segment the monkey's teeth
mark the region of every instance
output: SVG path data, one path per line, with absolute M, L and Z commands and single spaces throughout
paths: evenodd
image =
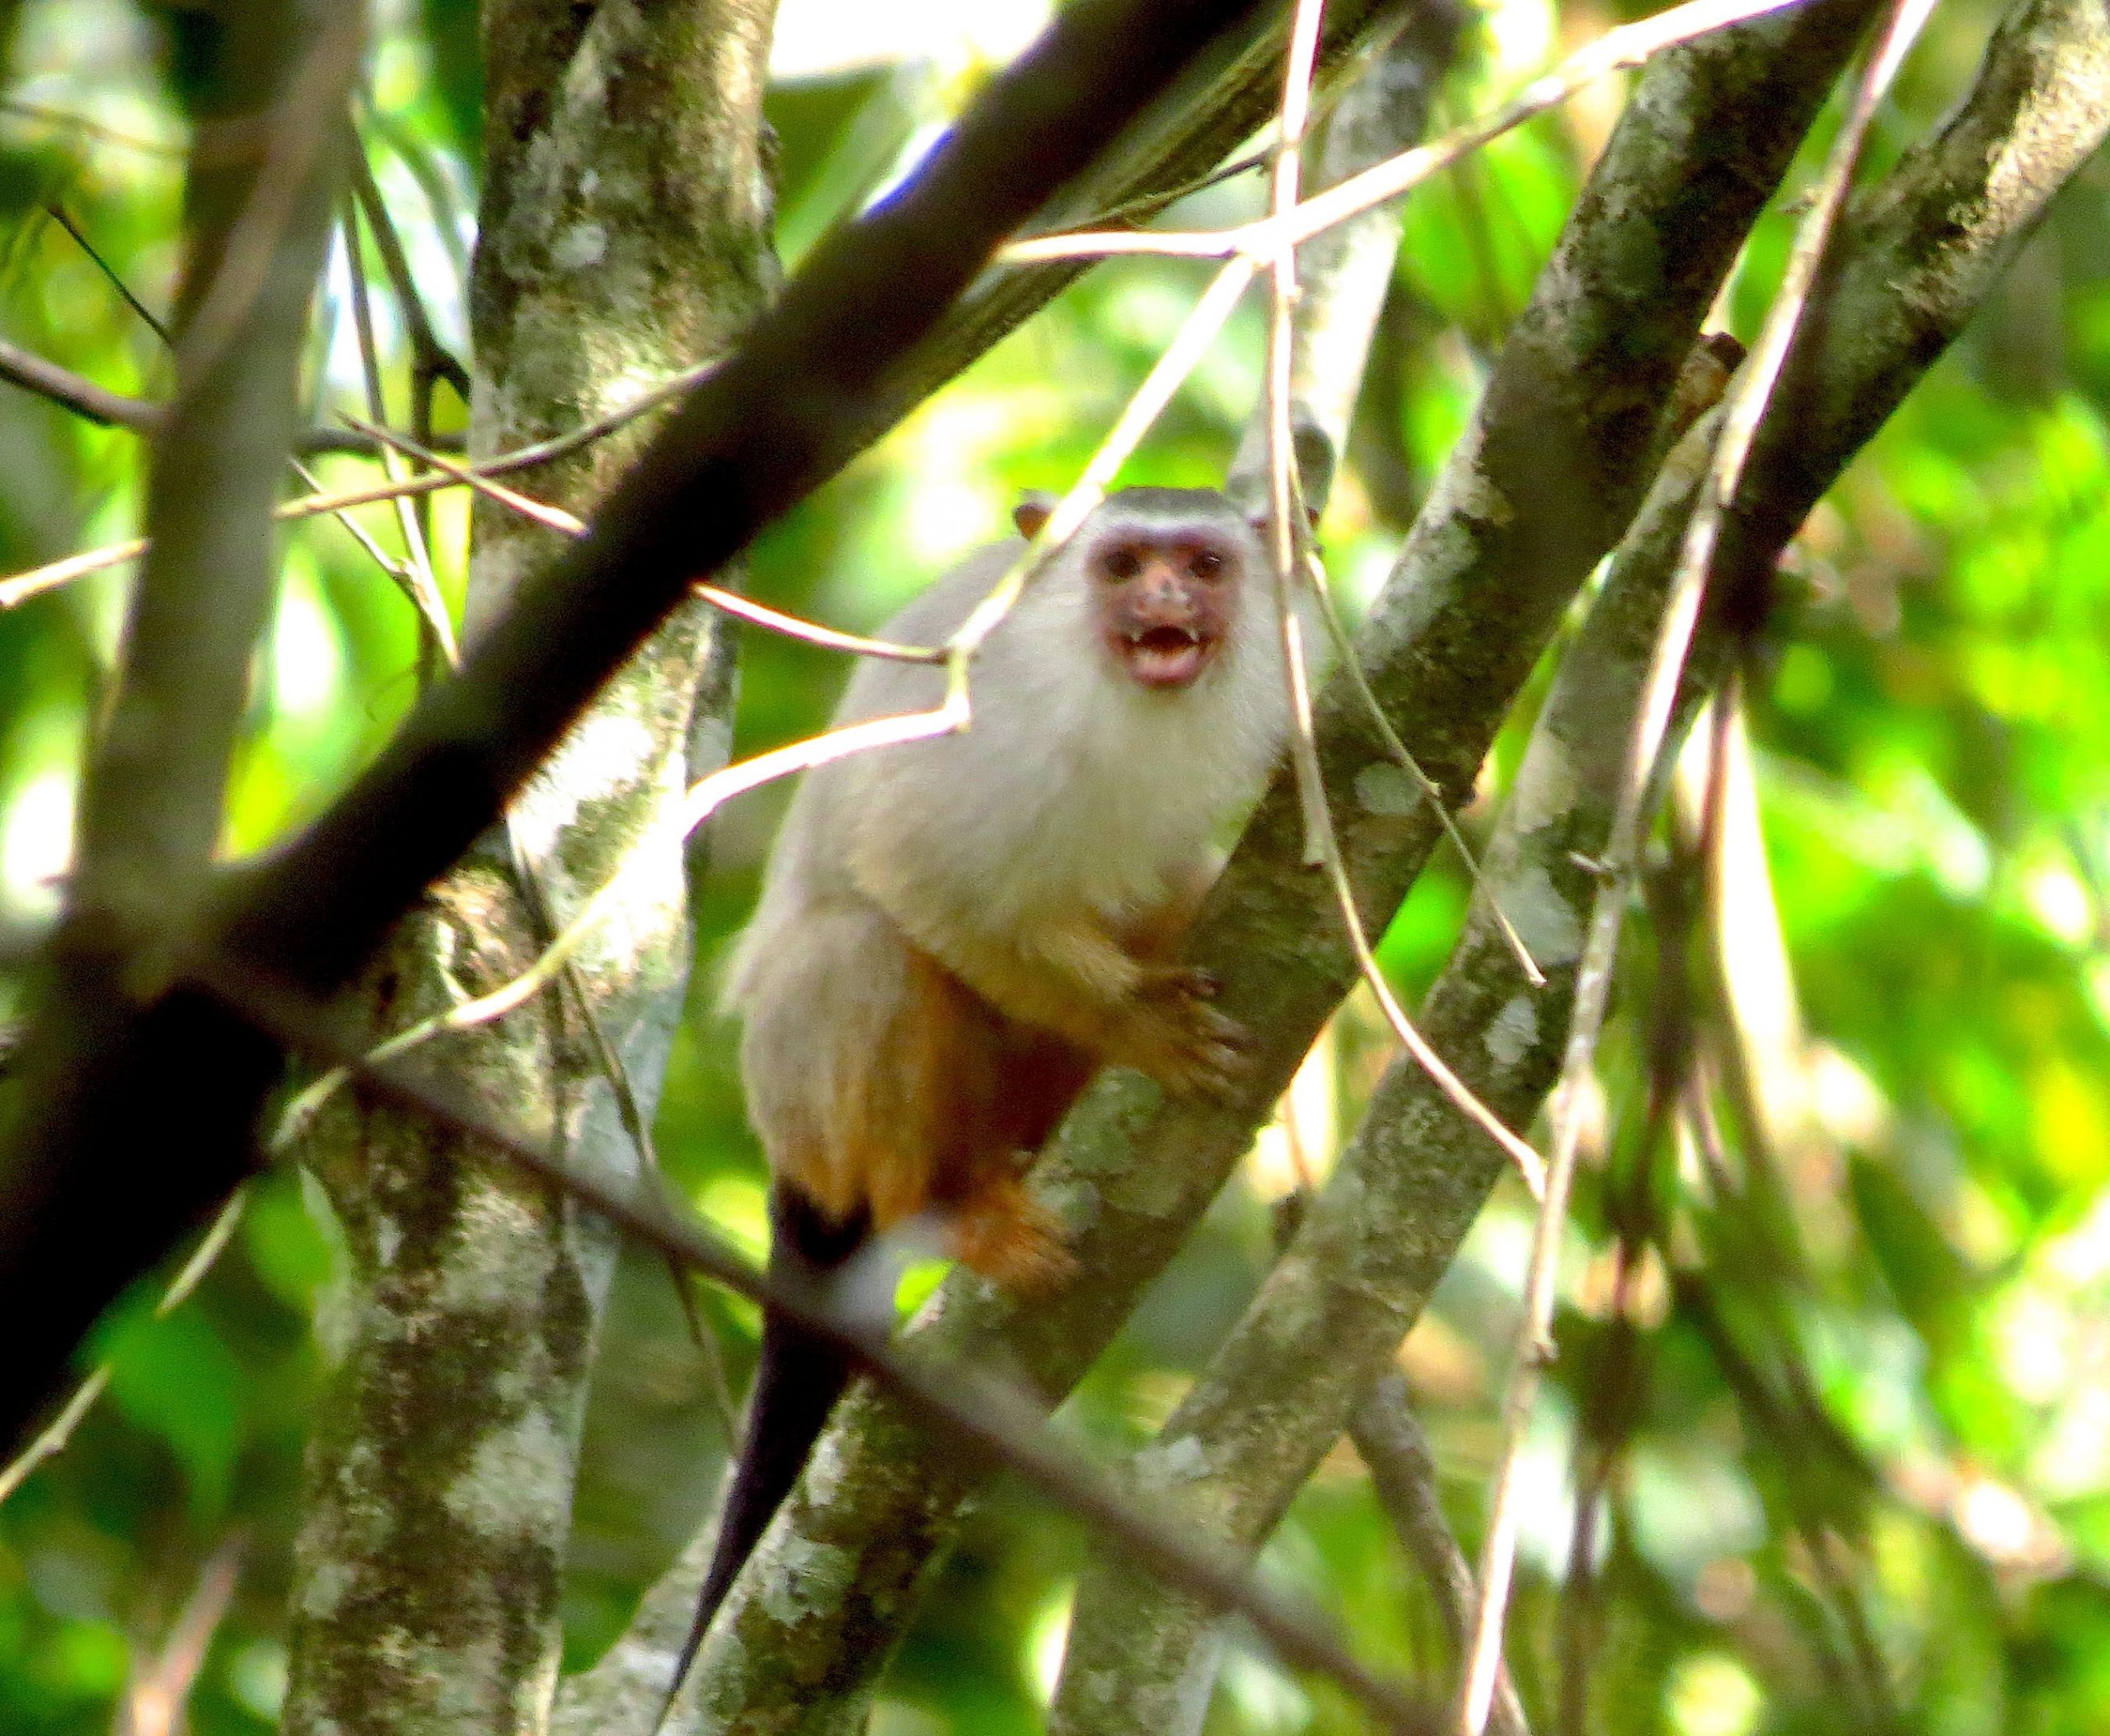
M 1150 636 L 1131 641 L 1129 654 L 1131 667 L 1137 679 L 1147 687 L 1184 686 L 1199 674 L 1203 659 L 1201 642 L 1193 636 L 1159 628 Z

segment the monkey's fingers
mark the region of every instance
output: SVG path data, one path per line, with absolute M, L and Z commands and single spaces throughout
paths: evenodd
M 1178 1095 L 1236 1097 L 1249 1077 L 1250 1039 L 1243 1026 L 1209 1004 L 1217 986 L 1207 973 L 1187 967 L 1167 967 L 1152 975 L 1146 997 L 1132 1021 L 1128 1053 L 1122 1057 L 1158 1080 L 1167 1090 Z

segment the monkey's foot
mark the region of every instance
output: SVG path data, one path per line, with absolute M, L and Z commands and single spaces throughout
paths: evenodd
M 1163 966 L 1149 973 L 1141 998 L 1130 1016 L 1118 1058 L 1145 1072 L 1176 1096 L 1236 1096 L 1250 1072 L 1249 1036 L 1242 1025 L 1211 1005 L 1218 988 L 1216 980 L 1208 972 L 1188 966 Z
M 1020 1176 L 1012 1173 L 992 1175 L 959 1209 L 953 1225 L 954 1250 L 960 1260 L 985 1277 L 1010 1288 L 1028 1292 L 1048 1290 L 1075 1274 L 1076 1261 L 1066 1246 L 1063 1232 L 1051 1212 L 1032 1195 Z

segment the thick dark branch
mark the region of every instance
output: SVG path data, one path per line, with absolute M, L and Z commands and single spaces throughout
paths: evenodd
M 258 2 L 215 15 L 215 112 L 265 119 L 252 153 L 201 149 L 188 171 L 185 267 L 178 309 L 177 395 L 154 444 L 145 518 L 153 539 L 128 616 L 117 692 L 87 769 L 67 913 L 37 972 L 21 1086 L 0 1166 L 0 1307 L 11 1320 L 0 1430 L 12 1435 L 54 1382 L 85 1326 L 123 1281 L 143 1269 L 228 1188 L 230 1166 L 195 1163 L 187 1105 L 203 1090 L 231 1091 L 254 1103 L 276 1071 L 274 1049 L 168 987 L 167 944 L 201 908 L 255 652 L 275 593 L 273 509 L 295 425 L 297 380 L 308 303 L 323 256 L 335 160 L 313 115 L 286 98 L 292 89 L 322 87 L 340 105 L 357 63 L 363 13 L 355 7 L 304 9 Z M 195 340 L 200 309 L 218 305 L 220 334 L 201 353 Z
M 258 969 L 324 989 L 342 980 L 425 887 L 483 829 L 598 687 L 700 575 L 718 567 L 766 523 L 845 462 L 882 419 L 904 407 L 903 388 L 941 316 L 1006 237 L 1090 162 L 1204 49 L 1260 10 L 1192 0 L 1086 0 L 1065 10 L 1043 43 L 992 86 L 913 183 L 827 242 L 738 353 L 697 389 L 598 517 L 593 532 L 523 588 L 518 602 L 473 650 L 465 673 L 426 698 L 380 760 L 312 832 L 226 898 L 221 934 Z M 141 1052 L 101 1080 L 107 1113 L 91 1115 L 82 1099 L 40 1130 L 36 1189 L 19 1191 L 25 1151 L 18 1142 L 0 1191 L 1 1251 L 59 1255 L 47 1234 L 53 1189 L 107 1194 L 106 1178 L 91 1182 L 112 1148 L 151 1148 L 171 1122 L 186 1127 L 192 1161 L 159 1167 L 160 1185 L 139 1197 L 141 1223 L 119 1243 L 71 1242 L 63 1289 L 40 1293 L 20 1258 L 0 1274 L 0 1301 L 38 1322 L 0 1410 L 0 1433 L 16 1433 L 95 1312 L 183 1222 L 224 1192 L 245 1165 L 256 1108 L 275 1057 L 217 1013 L 199 1010 L 187 1021 L 186 1061 L 150 1103 L 133 1070 L 148 1065 Z

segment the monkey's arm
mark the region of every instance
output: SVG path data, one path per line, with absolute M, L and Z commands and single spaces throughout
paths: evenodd
M 866 838 L 854 852 L 851 867 L 862 889 L 912 941 L 1008 1018 L 1053 1033 L 1107 1062 L 1137 1067 L 1176 1093 L 1228 1092 L 1242 1072 L 1241 1031 L 1210 1005 L 1215 986 L 1206 974 L 1155 956 L 1183 927 L 1195 898 L 1190 885 L 1182 883 L 1170 917 L 1156 913 L 1133 927 L 1153 945 L 1134 944 L 1095 913 L 1079 908 L 998 932 L 950 901 L 896 853 Z

